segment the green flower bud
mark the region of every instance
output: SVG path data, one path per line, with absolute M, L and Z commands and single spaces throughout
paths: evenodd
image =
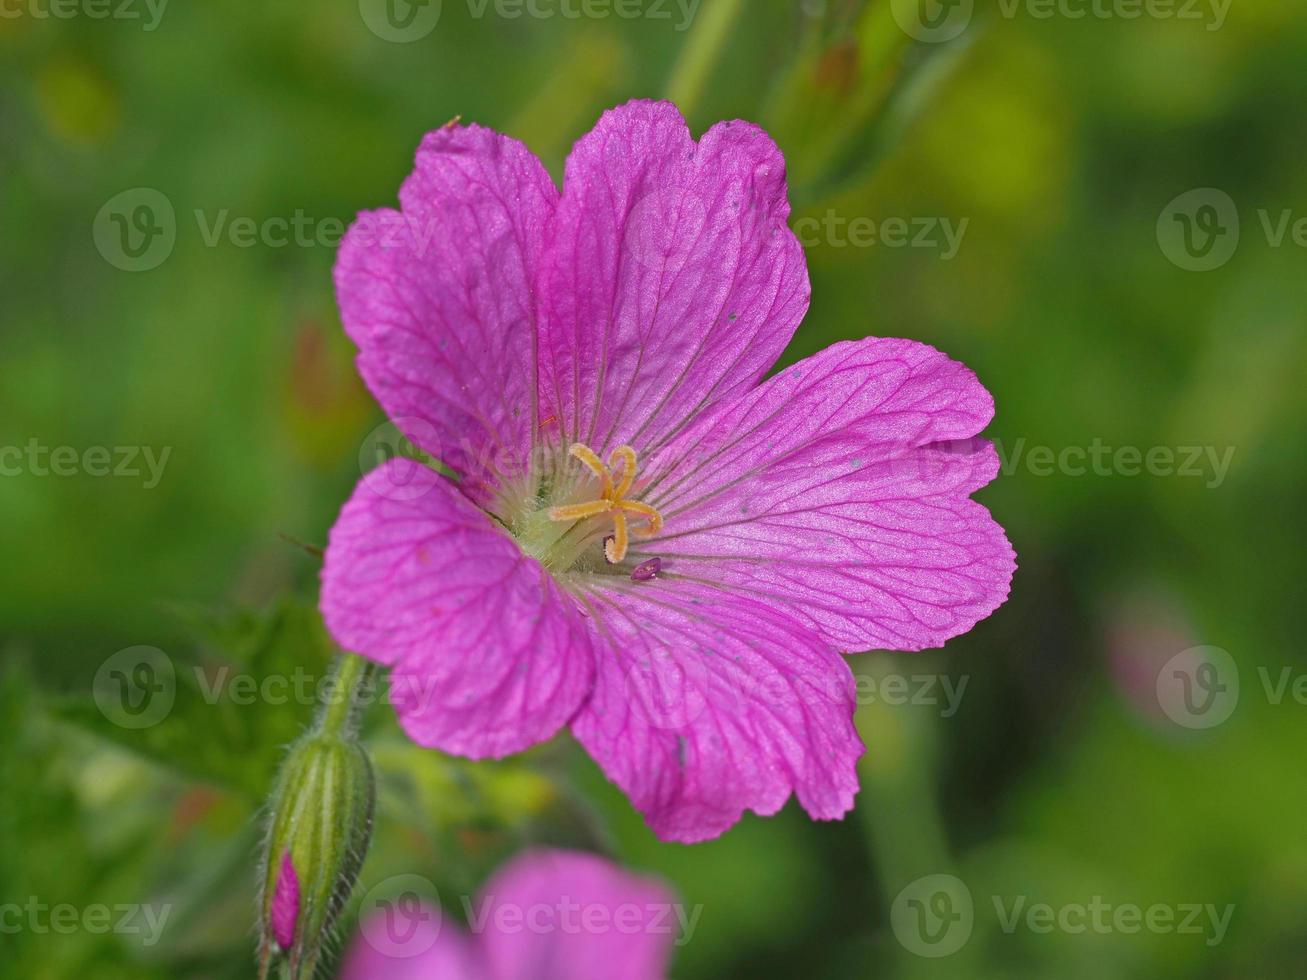
M 355 885 L 370 841 L 375 800 L 375 781 L 369 756 L 354 736 L 350 710 L 338 711 L 327 705 L 316 727 L 292 746 L 279 774 L 270 802 L 270 819 L 261 870 L 260 977 L 266 977 L 274 960 L 285 960 L 290 978 L 312 978 L 336 922 Z M 342 663 L 340 681 L 345 682 L 346 666 Z

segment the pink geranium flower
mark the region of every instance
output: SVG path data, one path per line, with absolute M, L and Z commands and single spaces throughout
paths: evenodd
M 522 854 L 500 870 L 468 907 L 470 934 L 441 921 L 441 910 L 427 902 L 397 902 L 365 919 L 343 962 L 341 980 L 660 980 L 666 976 L 672 945 L 682 927 L 692 920 L 659 882 L 632 875 L 603 859 L 582 853 L 542 850 Z
M 360 372 L 392 419 L 455 478 L 401 457 L 365 477 L 332 530 L 323 572 L 322 613 L 340 645 L 390 666 L 402 726 L 417 743 L 470 757 L 500 757 L 543 741 L 566 725 L 664 840 L 695 841 L 721 834 L 747 810 L 772 815 L 792 793 L 814 818 L 838 818 L 852 806 L 861 745 L 853 727 L 854 684 L 840 651 L 937 647 L 991 613 L 1006 597 L 1015 557 L 1001 529 L 969 495 L 997 475 L 998 459 L 989 443 L 973 438 L 992 418 L 993 400 L 969 369 L 919 342 L 871 338 L 838 344 L 763 381 L 806 312 L 810 292 L 802 247 L 789 229 L 784 160 L 766 133 L 742 121 L 716 125 L 696 143 L 674 105 L 638 101 L 608 112 L 570 155 L 562 194 L 524 145 L 480 127 L 448 126 L 426 136 L 400 193 L 402 212 L 364 213 L 342 244 L 335 275 L 344 326 L 360 350 Z

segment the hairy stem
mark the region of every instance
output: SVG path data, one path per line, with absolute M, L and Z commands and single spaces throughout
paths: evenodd
M 337 660 L 329 692 L 319 710 L 315 726 L 316 732 L 343 737 L 351 737 L 356 731 L 362 715 L 362 696 L 370 683 L 375 667 L 370 661 L 351 653 L 342 653 Z

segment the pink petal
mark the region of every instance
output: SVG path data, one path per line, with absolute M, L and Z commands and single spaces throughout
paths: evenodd
M 402 917 L 394 921 L 388 921 L 386 912 L 377 912 L 364 921 L 359 932 L 351 943 L 341 965 L 340 980 L 486 980 L 486 968 L 468 938 L 452 925 L 443 924 L 439 910 L 424 904 L 419 915 L 410 920 Z
M 985 508 L 967 497 L 995 477 L 999 461 L 988 442 L 972 438 L 993 416 L 992 398 L 969 369 L 923 344 L 902 340 L 871 339 L 838 344 L 780 373 L 734 404 L 704 418 L 648 467 L 653 476 L 642 498 L 660 509 L 666 521 L 664 536 L 641 544 L 631 560 L 661 554 L 665 574 L 694 576 L 788 609 L 839 648 L 915 650 L 938 646 L 990 614 L 1006 599 L 1016 562 L 1012 548 Z
M 679 929 L 674 898 L 659 882 L 631 874 L 595 855 L 551 850 L 524 853 L 500 870 L 484 889 L 471 913 L 479 927 L 478 939 L 493 980 L 659 980 L 666 977 L 672 945 Z
M 651 451 L 701 408 L 748 389 L 776 362 L 806 310 L 810 291 L 802 248 L 785 223 L 789 213 L 783 157 L 770 138 L 757 127 L 740 121 L 718 124 L 696 144 L 678 110 L 669 103 L 634 102 L 607 112 L 569 157 L 554 242 L 541 286 L 540 399 L 559 418 L 561 443 L 582 440 L 603 451 L 625 441 Z
M 634 582 L 616 578 L 590 593 L 596 630 L 607 649 L 599 651 L 594 694 L 571 725 L 573 733 L 664 840 L 693 842 L 715 837 L 737 822 L 747 808 L 763 816 L 777 812 L 794 790 L 802 806 L 816 819 L 835 819 L 849 810 L 857 789 L 855 762 L 863 750 L 852 723 L 854 700 L 852 676 L 843 659 L 813 633 L 762 602 L 683 579 Z
M 417 154 L 416 167 L 399 192 L 403 211 L 381 210 L 362 214 L 342 242 L 334 272 L 344 327 L 360 349 L 359 368 L 386 413 L 416 444 L 471 479 L 464 490 L 482 502 L 488 498 L 480 484 L 489 473 L 519 471 L 526 463 L 536 422 L 535 373 L 536 315 L 534 284 L 558 192 L 538 160 L 522 144 L 480 127 L 448 126 L 426 135 Z
M 273 896 L 269 913 L 272 934 L 278 946 L 284 951 L 290 949 L 294 942 L 296 926 L 300 909 L 300 891 L 298 877 L 288 849 L 283 857 Z
M 398 458 L 363 479 L 331 531 L 322 574 L 321 609 L 331 634 L 342 647 L 392 667 L 391 693 L 405 730 L 419 744 L 470 757 L 503 756 L 550 738 L 572 715 L 591 687 L 592 663 L 589 634 L 576 602 L 486 514 L 462 496 L 446 478 L 415 462 Z

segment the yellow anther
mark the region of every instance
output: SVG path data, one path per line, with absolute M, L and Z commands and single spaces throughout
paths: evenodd
M 652 506 L 636 501 L 623 501 L 621 505 L 623 510 L 629 513 L 647 518 L 648 524 L 642 527 L 635 529 L 634 534 L 643 537 L 650 537 L 656 534 L 661 530 L 663 521 L 661 514 Z
M 625 514 L 621 511 L 613 511 L 614 532 L 613 536 L 605 541 L 605 553 L 609 562 L 613 564 L 620 563 L 625 557 L 629 544 L 627 523 Z
M 610 497 L 612 486 L 611 472 L 596 453 L 582 443 L 574 443 L 569 450 L 569 454 L 579 460 L 591 470 L 603 482 L 603 497 L 606 499 Z
M 569 448 L 569 454 L 588 467 L 601 482 L 601 494 L 597 500 L 551 508 L 548 513 L 551 520 L 573 522 L 604 514 L 612 514 L 614 532 L 612 537 L 605 541 L 605 554 L 609 563 L 620 563 L 628 553 L 630 533 L 643 537 L 655 536 L 663 526 L 662 515 L 653 507 L 642 502 L 625 499 L 636 479 L 638 458 L 634 449 L 628 445 L 619 446 L 610 453 L 609 464 L 605 465 L 599 456 L 584 444 L 576 443 Z M 629 528 L 628 515 L 643 518 L 646 524 L 633 529 Z M 613 468 L 621 462 L 620 479 L 614 484 Z
M 612 503 L 607 500 L 597 500 L 585 503 L 551 508 L 549 512 L 550 519 L 556 521 L 574 521 L 612 511 Z
M 637 467 L 637 456 L 635 450 L 626 444 L 618 447 L 609 456 L 609 467 L 615 466 L 617 460 L 621 460 L 623 464 L 622 476 L 615 492 L 615 497 L 619 499 L 624 498 L 631 488 L 635 478 Z

